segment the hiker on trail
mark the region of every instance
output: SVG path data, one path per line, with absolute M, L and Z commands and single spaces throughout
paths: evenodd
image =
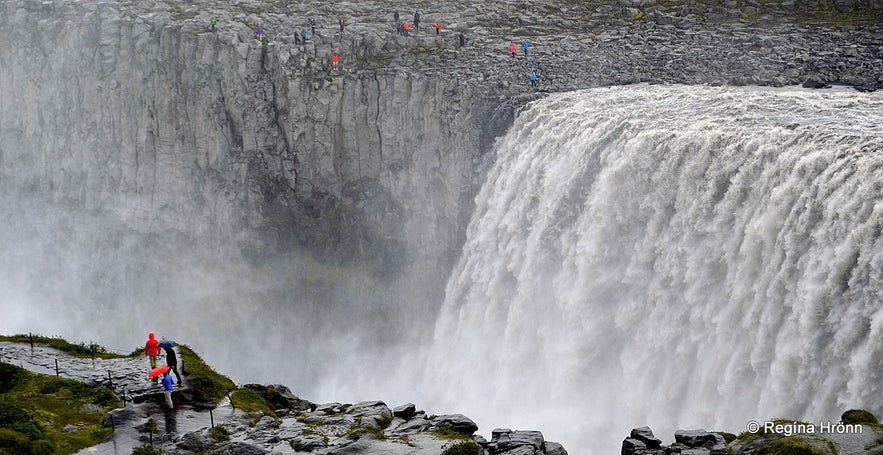
M 310 16 L 309 23 L 311 27 L 311 34 L 314 35 L 315 35 L 315 27 L 316 23 L 314 18 Z
M 440 26 L 440 22 L 436 22 L 435 25 L 436 35 L 439 35 L 441 24 Z
M 345 24 L 344 18 L 341 16 L 339 19 L 340 33 L 343 33 Z
M 261 25 L 258 25 L 256 33 L 257 33 L 257 35 L 258 39 L 262 41 L 263 35 L 263 29 Z
M 531 72 L 529 76 L 531 83 L 532 87 L 536 89 L 537 87 L 537 74 L 535 70 Z
M 174 371 L 179 386 L 182 386 L 183 384 L 180 374 L 177 367 L 178 361 L 177 363 L 176 353 L 173 347 L 169 345 L 164 345 L 163 348 L 166 354 L 167 364 L 170 368 L 169 372 L 170 371 Z
M 403 25 L 401 21 L 397 21 L 396 24 L 396 34 L 399 35 L 403 35 L 404 33 Z
M 513 40 L 510 45 L 510 51 L 513 58 L 517 57 L 516 56 L 516 46 Z
M 174 381 L 167 370 L 163 375 L 162 384 L 164 389 L 165 401 L 169 408 L 172 409 L 174 408 L 171 396 L 171 392 L 173 389 Z
M 338 69 L 338 65 L 340 57 L 339 56 L 337 53 L 334 53 L 331 57 L 332 66 L 334 70 Z
M 301 44 L 301 42 L 300 35 L 296 29 L 294 33 L 294 38 L 295 44 Z
M 409 21 L 404 21 L 403 24 L 403 33 L 405 37 L 409 36 L 410 26 L 411 25 L 407 22 Z
M 464 47 L 465 45 L 465 36 L 463 32 L 461 31 L 459 34 L 459 43 L 460 47 Z
M 419 25 L 420 17 L 419 12 L 416 12 L 415 10 L 414 17 L 414 25 L 415 31 L 419 31 Z
M 149 358 L 151 369 L 157 368 L 157 356 L 160 352 L 158 345 L 158 340 L 156 340 L 154 332 L 150 332 L 149 337 L 145 344 L 145 353 Z M 154 376 L 153 382 L 156 382 L 156 378 Z
M 524 39 L 522 44 L 523 48 L 524 54 L 526 57 L 528 54 L 528 42 L 525 40 Z
M 305 27 L 303 30 L 302 28 L 300 32 L 302 43 L 305 44 L 306 44 L 307 40 L 307 33 Z
M 214 32 L 215 30 L 216 21 L 215 17 L 211 17 L 210 19 L 211 31 Z
M 397 23 L 398 23 L 399 19 L 400 19 L 400 15 L 397 9 L 394 12 L 394 22 Z

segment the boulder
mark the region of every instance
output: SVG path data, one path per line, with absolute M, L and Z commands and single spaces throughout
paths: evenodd
M 543 448 L 546 455 L 568 455 L 568 453 L 562 445 L 556 442 L 546 441 Z
M 130 426 L 131 423 L 141 419 L 141 417 L 134 407 L 130 406 L 124 408 L 114 409 L 106 414 L 103 420 L 102 425 L 106 427 L 117 426 Z
M 408 403 L 397 407 L 393 409 L 393 414 L 395 417 L 399 417 L 403 419 L 408 420 L 413 417 L 416 411 L 416 406 L 412 403 Z
M 452 414 L 448 415 L 444 415 L 431 420 L 434 426 L 445 426 L 449 427 L 453 430 L 468 436 L 472 435 L 478 428 L 477 424 L 467 417 L 461 414 Z
M 623 440 L 621 450 L 621 455 L 633 455 L 640 451 L 648 449 L 647 448 L 646 444 L 640 440 L 632 438 L 627 438 Z
M 636 428 L 631 430 L 630 435 L 630 439 L 636 439 L 642 442 L 650 449 L 654 449 L 659 447 L 662 445 L 662 441 L 656 437 L 652 431 L 649 427 L 645 426 L 645 427 Z
M 184 434 L 180 439 L 177 445 L 179 448 L 199 453 L 205 453 L 212 444 L 213 442 L 209 429 L 203 429 Z
M 239 441 L 232 441 L 219 444 L 213 449 L 216 452 L 231 455 L 264 455 L 269 453 L 265 448 Z
M 826 88 L 830 86 L 817 75 L 811 75 L 806 79 L 802 85 L 805 88 L 816 88 L 814 89 L 822 88 Z
M 293 394 L 288 387 L 280 384 L 276 384 L 268 386 L 268 389 L 271 393 L 271 402 L 276 406 L 277 406 L 297 411 L 310 411 L 316 409 L 316 404 L 300 398 Z
M 692 448 L 701 447 L 709 448 L 720 443 L 724 442 L 721 436 L 707 431 L 703 429 L 698 429 L 696 430 L 677 430 L 675 433 L 675 441 L 686 445 Z

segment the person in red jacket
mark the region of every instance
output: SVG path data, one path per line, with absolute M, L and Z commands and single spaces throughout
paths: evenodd
M 158 341 L 155 337 L 155 334 L 151 332 L 147 341 L 146 341 L 144 350 L 150 361 L 151 369 L 157 368 L 157 356 L 160 352 L 160 349 L 158 345 Z M 153 379 L 153 382 L 157 382 L 157 378 L 156 375 Z
M 340 59 L 338 54 L 336 53 L 334 53 L 331 57 L 332 65 L 333 69 L 337 69 L 338 67 L 339 59 Z
M 512 41 L 510 47 L 510 51 L 512 55 L 513 58 L 517 57 L 516 56 L 516 46 L 514 42 L 515 41 Z
M 440 26 L 440 22 L 436 22 L 435 25 L 436 34 L 439 35 L 441 24 Z

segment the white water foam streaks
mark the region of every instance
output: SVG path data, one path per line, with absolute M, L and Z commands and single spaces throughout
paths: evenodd
M 738 434 L 747 420 L 777 417 L 836 419 L 848 407 L 859 406 L 882 412 L 883 313 L 879 288 L 883 277 L 883 95 L 837 90 L 632 86 L 553 95 L 530 106 L 496 147 L 497 161 L 478 197 L 463 254 L 450 279 L 426 373 L 442 394 L 437 398 L 480 420 L 542 429 L 550 439 L 560 439 L 572 453 L 615 452 L 630 428 L 648 424 L 665 439 L 677 428 L 708 426 Z

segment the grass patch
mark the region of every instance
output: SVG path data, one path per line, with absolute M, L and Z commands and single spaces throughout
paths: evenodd
M 162 449 L 158 449 L 147 443 L 140 446 L 133 448 L 132 455 L 163 455 Z
M 471 441 L 467 442 L 455 444 L 444 449 L 441 455 L 481 455 L 484 453 L 481 447 L 476 443 Z
M 119 404 L 112 392 L 104 387 L 94 388 L 77 381 L 50 376 L 34 374 L 13 365 L 0 362 L 0 375 L 3 389 L 0 395 L 0 447 L 8 453 L 21 454 L 63 454 L 72 453 L 99 443 L 113 431 L 102 425 L 104 414 Z M 66 427 L 76 427 L 76 431 L 61 431 Z
M 842 413 L 841 420 L 843 424 L 870 424 L 875 425 L 879 423 L 877 418 L 869 411 L 858 409 L 853 409 Z
M 274 418 L 278 418 L 270 403 L 262 391 L 255 387 L 246 386 L 235 390 L 231 395 L 231 399 L 233 406 L 252 415 L 257 412 L 261 412 Z
M 823 451 L 804 442 L 802 436 L 790 436 L 771 441 L 760 448 L 757 455 L 827 455 Z
M 468 439 L 469 436 L 455 430 L 449 426 L 445 425 L 438 425 L 435 429 L 431 431 L 432 434 L 442 439 L 457 440 L 464 439 Z
M 190 382 L 194 393 L 197 399 L 212 402 L 216 404 L 221 401 L 226 394 L 236 388 L 234 382 L 227 377 L 216 372 L 204 362 L 202 358 L 186 345 L 179 344 L 178 349 L 183 362 L 185 371 L 190 377 Z
M 47 346 L 61 351 L 66 352 L 79 358 L 92 358 L 92 356 L 103 359 L 122 358 L 131 357 L 143 352 L 137 349 L 133 354 L 124 355 L 108 352 L 105 348 L 93 343 L 88 345 L 84 343 L 76 344 L 71 343 L 59 337 L 49 337 L 38 335 L 30 335 L 18 334 L 10 336 L 0 336 L 0 341 L 23 343 L 33 343 Z
M 231 439 L 229 432 L 224 425 L 215 425 L 211 430 L 212 439 L 216 443 L 227 441 Z

